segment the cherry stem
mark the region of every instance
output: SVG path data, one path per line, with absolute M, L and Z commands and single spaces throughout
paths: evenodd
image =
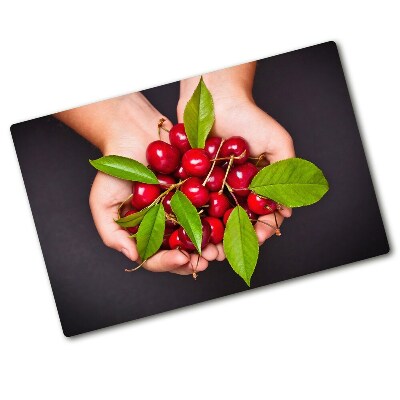
M 165 118 L 161 118 L 158 123 L 158 134 L 161 139 L 161 129 L 169 133 L 169 130 L 164 127 L 163 128 L 163 124 L 166 120 Z
M 274 216 L 276 227 L 276 234 L 277 236 L 281 236 L 281 232 L 279 228 L 277 219 L 275 210 L 274 212 Z
M 141 264 L 136 267 L 132 269 L 125 269 L 125 272 L 133 272 L 137 270 L 142 267 L 147 260 L 148 259 L 144 260 Z
M 196 266 L 197 267 L 193 268 L 193 264 L 192 263 L 192 268 L 193 272 L 192 275 L 194 280 L 196 280 L 198 275 L 197 272 L 197 270 L 200 258 L 200 255 L 198 255 Z
M 179 224 L 178 222 L 171 214 L 165 213 L 166 219 L 171 221 L 177 224 Z
M 217 193 L 222 194 L 224 186 L 225 186 L 226 182 L 227 176 L 232 166 L 234 160 L 234 156 L 231 156 L 229 162 L 225 175 L 223 181 L 222 186 L 219 192 Z
M 121 217 L 120 212 L 121 209 L 127 201 L 128 201 L 132 198 L 133 194 L 130 194 L 130 196 L 122 202 L 119 206 L 117 211 L 118 219 L 122 218 Z
M 241 159 L 245 156 L 246 150 L 244 152 L 238 156 L 234 156 L 232 155 L 228 157 L 216 158 L 209 160 L 212 161 L 226 161 L 231 159 L 232 157 L 235 160 Z
M 250 221 L 255 222 L 259 222 L 265 225 L 266 225 L 275 231 L 276 236 L 281 236 L 281 232 L 279 228 L 277 228 L 270 224 L 266 222 L 261 220 L 251 219 L 250 220 Z
M 262 159 L 266 158 L 265 153 L 261 153 L 258 157 L 247 157 L 252 160 L 256 160 L 256 162 L 255 166 L 259 166 L 258 165 L 261 161 Z
M 237 206 L 239 206 L 240 205 L 236 197 L 233 193 L 233 190 L 226 182 L 225 185 L 227 187 L 229 192 L 233 198 Z
M 207 182 L 210 177 L 212 172 L 215 167 L 217 160 L 218 159 L 214 159 L 210 170 L 202 184 L 204 186 L 205 186 Z M 216 157 L 218 157 L 220 150 L 224 141 L 224 139 L 222 139 L 216 154 Z

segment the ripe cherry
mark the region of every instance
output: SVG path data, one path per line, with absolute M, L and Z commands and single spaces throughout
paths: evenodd
M 191 149 L 185 153 L 182 158 L 182 165 L 186 173 L 190 176 L 201 177 L 206 176 L 210 169 L 211 163 L 209 158 L 206 152 L 202 149 Z
M 227 182 L 230 187 L 234 190 L 234 194 L 241 197 L 247 197 L 249 194 L 251 192 L 247 189 L 252 179 L 258 172 L 257 166 L 247 162 L 237 166 L 230 170 L 227 177 Z
M 247 199 L 247 202 L 249 209 L 259 215 L 267 215 L 273 213 L 277 208 L 277 203 L 272 200 L 265 198 L 259 196 L 253 193 L 250 193 Z
M 175 179 L 172 176 L 158 173 L 160 174 L 156 174 L 156 176 L 162 189 L 167 189 L 172 185 L 176 183 Z
M 182 165 L 180 165 L 178 169 L 175 171 L 174 176 L 175 177 L 178 179 L 183 180 L 187 179 L 189 176 L 184 169 Z
M 178 236 L 181 243 L 182 250 L 183 249 L 189 251 L 191 251 L 195 250 L 195 247 L 191 240 L 183 228 L 184 227 L 180 227 L 178 231 Z M 202 224 L 202 240 L 201 247 L 202 249 L 209 243 L 211 234 L 211 227 L 209 223 L 203 219 L 201 220 Z
M 249 208 L 247 204 L 247 203 L 241 205 L 246 212 L 249 217 L 250 221 L 251 219 L 253 224 L 254 224 L 258 218 L 258 214 L 257 214 L 251 210 Z
M 166 229 L 171 229 L 173 230 L 178 229 L 179 226 L 172 220 L 168 219 L 166 219 L 165 224 L 165 229 L 168 230 Z
M 249 148 L 248 144 L 246 140 L 239 136 L 233 136 L 225 141 L 222 145 L 219 156 L 223 158 L 232 156 L 239 157 L 234 159 L 234 164 L 237 165 L 243 164 L 247 161 L 249 154 Z
M 171 145 L 161 140 L 157 140 L 149 144 L 147 148 L 146 154 L 147 160 L 150 165 L 152 169 L 163 174 L 169 174 L 176 170 L 179 164 L 180 154 L 179 150 Z
M 164 207 L 165 212 L 169 214 L 173 214 L 173 212 L 171 206 L 171 200 L 175 192 L 171 191 L 163 198 L 162 203 Z
M 191 148 L 183 123 L 178 123 L 171 128 L 169 134 L 169 138 L 171 145 L 177 148 L 182 154 L 189 150 Z
M 136 234 L 139 228 L 139 225 L 138 225 L 134 227 L 129 227 L 125 229 L 132 234 Z M 124 217 L 126 217 L 130 215 L 134 214 L 138 211 L 134 210 L 128 210 L 124 215 Z
M 220 219 L 218 218 L 208 216 L 203 219 L 208 222 L 211 228 L 211 230 L 210 243 L 217 244 L 222 242 L 224 233 L 224 226 Z
M 199 178 L 193 177 L 186 180 L 181 186 L 181 192 L 187 196 L 194 206 L 198 208 L 204 206 L 208 202 L 209 198 L 209 192 L 206 187 L 202 185 L 202 181 Z
M 210 159 L 210 160 L 216 158 L 217 152 L 220 146 L 222 139 L 223 138 L 217 137 L 211 137 L 206 140 L 204 149 Z
M 171 235 L 174 231 L 175 228 L 166 226 L 165 229 L 163 240 L 161 247 L 163 249 L 167 250 L 171 249 L 169 244 L 169 240 Z
M 252 222 L 254 224 L 255 224 L 257 219 L 258 219 L 258 215 L 252 211 L 248 208 L 247 204 L 241 204 L 242 207 L 246 212 L 249 218 Z M 224 224 L 226 225 L 229 217 L 231 213 L 233 210 L 233 208 L 229 208 L 224 214 L 223 219 Z
M 223 223 L 226 225 L 230 215 L 232 212 L 234 208 L 231 208 L 229 209 L 224 213 L 223 218 Z
M 215 166 L 210 175 L 206 183 L 206 187 L 212 192 L 218 191 L 222 188 L 223 180 L 225 175 L 225 171 L 220 167 L 219 166 Z
M 135 182 L 133 185 L 133 192 L 132 190 L 133 195 L 131 201 L 132 205 L 135 209 L 140 210 L 150 205 L 160 194 L 160 189 L 158 185 Z
M 179 229 L 176 230 L 172 232 L 172 233 L 169 237 L 169 246 L 171 249 L 175 249 L 179 247 L 182 247 L 182 242 L 180 241 L 179 234 Z
M 225 212 L 230 208 L 230 204 L 228 199 L 223 193 L 213 192 L 211 194 L 210 192 L 209 206 L 207 210 L 208 215 L 213 217 L 222 218 Z

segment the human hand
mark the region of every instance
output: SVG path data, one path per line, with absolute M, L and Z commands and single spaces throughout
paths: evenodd
M 135 93 L 60 113 L 55 116 L 64 122 L 98 147 L 104 155 L 119 155 L 133 158 L 147 166 L 146 149 L 149 143 L 159 139 L 157 131 L 157 125 L 162 116 L 147 100 L 141 93 Z M 140 262 L 136 244 L 127 231 L 117 225 L 114 220 L 118 218 L 118 210 L 120 206 L 132 193 L 132 183 L 99 172 L 96 176 L 90 193 L 89 202 L 92 214 L 97 230 L 105 245 L 121 252 L 132 261 Z M 204 249 L 203 256 L 198 261 L 197 256 L 174 250 L 162 250 L 147 260 L 143 267 L 151 271 L 158 272 L 170 271 L 179 274 L 192 274 L 195 265 L 198 272 L 203 270 L 208 266 L 207 258 L 214 255 L 212 250 Z M 169 129 L 172 125 L 167 119 L 164 123 L 165 128 Z M 166 140 L 169 136 L 162 132 L 161 139 Z
M 211 134 L 225 138 L 238 135 L 248 140 L 251 156 L 257 156 L 263 153 L 268 163 L 272 163 L 284 159 L 295 157 L 293 142 L 288 132 L 276 121 L 255 104 L 251 94 L 252 84 L 252 73 L 254 76 L 254 66 L 248 63 L 245 67 L 253 70 L 246 74 L 244 79 L 236 79 L 235 72 L 231 69 L 223 70 L 203 76 L 206 84 L 210 90 L 213 97 L 215 113 L 215 122 Z M 282 225 L 283 219 L 291 216 L 292 210 L 284 207 L 275 215 L 271 214 L 260 217 L 255 227 L 260 245 L 277 231 L 271 227 Z M 191 78 L 181 82 L 181 95 L 177 109 L 179 122 L 183 122 L 183 111 L 200 78 Z M 218 245 L 219 254 L 222 259 L 223 249 L 222 245 Z

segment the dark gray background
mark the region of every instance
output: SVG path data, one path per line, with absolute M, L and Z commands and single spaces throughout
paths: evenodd
M 11 126 L 11 130 L 61 321 L 64 333 L 69 336 L 238 292 L 248 290 L 243 280 L 234 273 L 226 262 L 214 262 L 197 280 L 168 273 L 154 274 L 142 269 L 132 274 L 125 273 L 123 269 L 130 266 L 124 256 L 104 246 L 95 229 L 88 205 L 88 195 L 96 172 L 87 161 L 99 157 L 99 151 L 51 115 Z M 273 237 L 261 248 L 259 261 L 252 279 L 253 288 L 387 253 L 389 248 L 344 76 L 336 46 L 333 41 L 259 61 L 254 86 L 254 96 L 258 105 L 272 115 L 291 133 L 295 143 L 297 155 L 316 163 L 324 172 L 331 186 L 327 195 L 316 205 L 296 210 L 292 218 L 284 224 L 282 237 Z M 174 121 L 179 89 L 178 82 L 143 91 L 158 110 Z

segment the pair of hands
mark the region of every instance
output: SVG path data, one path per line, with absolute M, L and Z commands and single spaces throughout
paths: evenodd
M 216 119 L 211 134 L 225 138 L 239 134 L 249 142 L 251 155 L 258 155 L 264 150 L 267 161 L 272 162 L 287 158 L 294 157 L 293 141 L 287 131 L 271 117 L 255 105 L 251 97 L 247 96 L 213 95 Z M 117 108 L 120 117 L 114 123 L 115 133 L 102 146 L 104 155 L 118 154 L 133 158 L 146 165 L 146 149 L 149 143 L 158 139 L 157 124 L 162 115 L 139 93 L 108 101 L 119 103 L 113 106 L 114 112 Z M 90 195 L 90 206 L 96 227 L 105 245 L 121 252 L 132 261 L 138 261 L 139 256 L 134 242 L 129 236 L 128 232 L 118 226 L 114 221 L 118 215 L 118 207 L 132 192 L 132 184 L 112 177 L 99 172 L 94 181 Z M 196 268 L 198 272 L 206 269 L 209 261 L 217 260 L 222 261 L 225 257 L 222 244 L 217 245 L 209 244 L 203 251 L 199 261 L 197 255 L 186 256 L 178 250 L 162 250 L 147 260 L 143 267 L 150 271 L 159 272 L 167 271 L 183 275 L 193 274 L 193 265 L 198 264 Z M 255 228 L 260 245 L 276 232 L 265 224 L 257 222 Z M 179 122 L 183 122 L 183 111 L 194 89 L 189 86 L 181 95 L 177 109 Z M 292 210 L 285 208 L 276 214 L 279 226 L 285 217 L 290 217 Z M 259 218 L 271 225 L 275 224 L 274 215 L 267 215 Z M 161 139 L 169 142 L 168 133 L 162 130 Z M 163 126 L 169 130 L 172 126 L 171 122 L 167 119 Z

